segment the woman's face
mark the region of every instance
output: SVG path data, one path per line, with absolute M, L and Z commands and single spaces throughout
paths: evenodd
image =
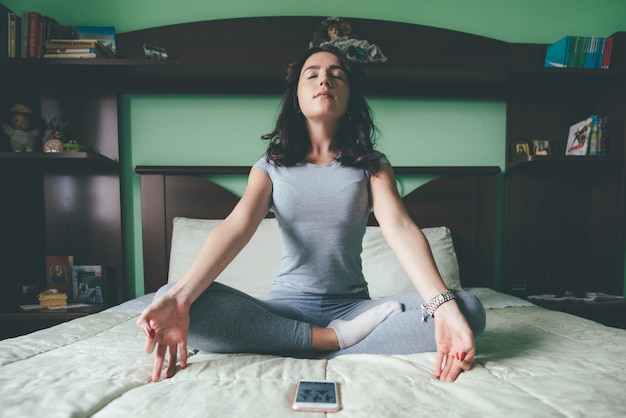
M 297 96 L 300 109 L 307 120 L 335 121 L 343 117 L 348 107 L 350 92 L 347 76 L 338 59 L 333 53 L 322 51 L 313 54 L 306 60 L 300 74 L 297 90 Z

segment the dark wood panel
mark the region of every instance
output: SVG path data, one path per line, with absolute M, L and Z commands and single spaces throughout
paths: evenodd
M 22 292 L 22 286 L 29 285 L 35 285 L 44 288 L 45 284 L 45 243 L 43 198 L 43 183 L 40 172 L 36 170 L 14 170 L 12 166 L 0 165 L 0 195 L 2 199 L 0 206 L 0 264 L 2 268 L 0 272 L 0 285 L 2 289 L 0 295 L 1 311 L 16 310 L 20 303 L 30 302 Z
M 207 63 L 216 66 L 253 66 L 258 68 L 271 67 L 283 68 L 306 50 L 317 27 L 327 17 L 295 16 L 263 17 L 216 20 L 179 24 L 123 33 L 117 36 L 117 55 L 121 58 L 143 58 L 142 45 L 146 42 L 165 47 L 168 52 L 168 59 Z M 380 46 L 388 61 L 385 65 L 391 68 L 442 68 L 455 69 L 488 68 L 508 66 L 511 58 L 511 50 L 508 43 L 475 35 L 450 30 L 398 22 L 353 18 L 345 18 L 351 25 L 354 33 L 370 42 Z
M 558 172 L 551 170 L 539 170 L 507 173 L 505 241 L 505 275 L 508 279 L 523 277 L 528 281 L 529 293 L 561 292 L 565 290 L 580 291 L 600 291 L 616 294 L 622 293 L 623 264 L 623 226 L 622 222 L 623 196 L 621 189 L 621 167 L 616 167 L 617 173 L 613 170 L 592 171 L 571 169 Z
M 161 174 L 141 175 L 141 205 L 144 279 L 145 292 L 154 292 L 163 284 L 163 274 L 167 273 L 168 251 L 167 236 L 165 227 L 165 197 L 164 176 Z
M 76 174 L 63 170 L 49 170 L 44 177 L 46 255 L 74 255 L 74 263 L 78 265 L 104 265 L 107 269 L 107 286 L 105 294 L 105 305 L 111 305 L 123 301 L 125 294 L 122 233 L 120 223 L 121 216 L 120 181 L 117 173 L 106 175 L 95 175 L 86 173 Z

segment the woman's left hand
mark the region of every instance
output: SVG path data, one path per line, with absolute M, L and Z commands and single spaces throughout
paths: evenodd
M 455 381 L 461 372 L 470 370 L 472 365 L 476 350 L 473 333 L 455 301 L 451 301 L 441 305 L 435 312 L 435 334 L 437 349 L 434 371 L 437 378 L 442 381 L 451 382 Z

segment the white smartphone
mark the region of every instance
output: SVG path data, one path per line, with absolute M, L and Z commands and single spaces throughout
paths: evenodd
M 336 412 L 340 410 L 341 406 L 338 385 L 335 381 L 319 380 L 300 380 L 297 384 L 294 393 L 292 405 L 292 409 L 296 411 L 317 412 Z

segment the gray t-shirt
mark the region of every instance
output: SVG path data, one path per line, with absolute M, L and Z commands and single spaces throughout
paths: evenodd
M 254 166 L 267 174 L 273 183 L 272 206 L 280 227 L 282 247 L 282 257 L 280 267 L 272 289 L 273 294 L 290 294 L 297 293 L 327 295 L 342 295 L 358 293 L 367 289 L 367 284 L 363 276 L 361 261 L 362 241 L 371 207 L 369 192 L 369 175 L 365 169 L 343 166 L 337 161 L 322 166 L 303 162 L 291 167 L 277 166 L 263 157 Z M 388 162 L 384 155 L 380 153 L 380 164 Z

